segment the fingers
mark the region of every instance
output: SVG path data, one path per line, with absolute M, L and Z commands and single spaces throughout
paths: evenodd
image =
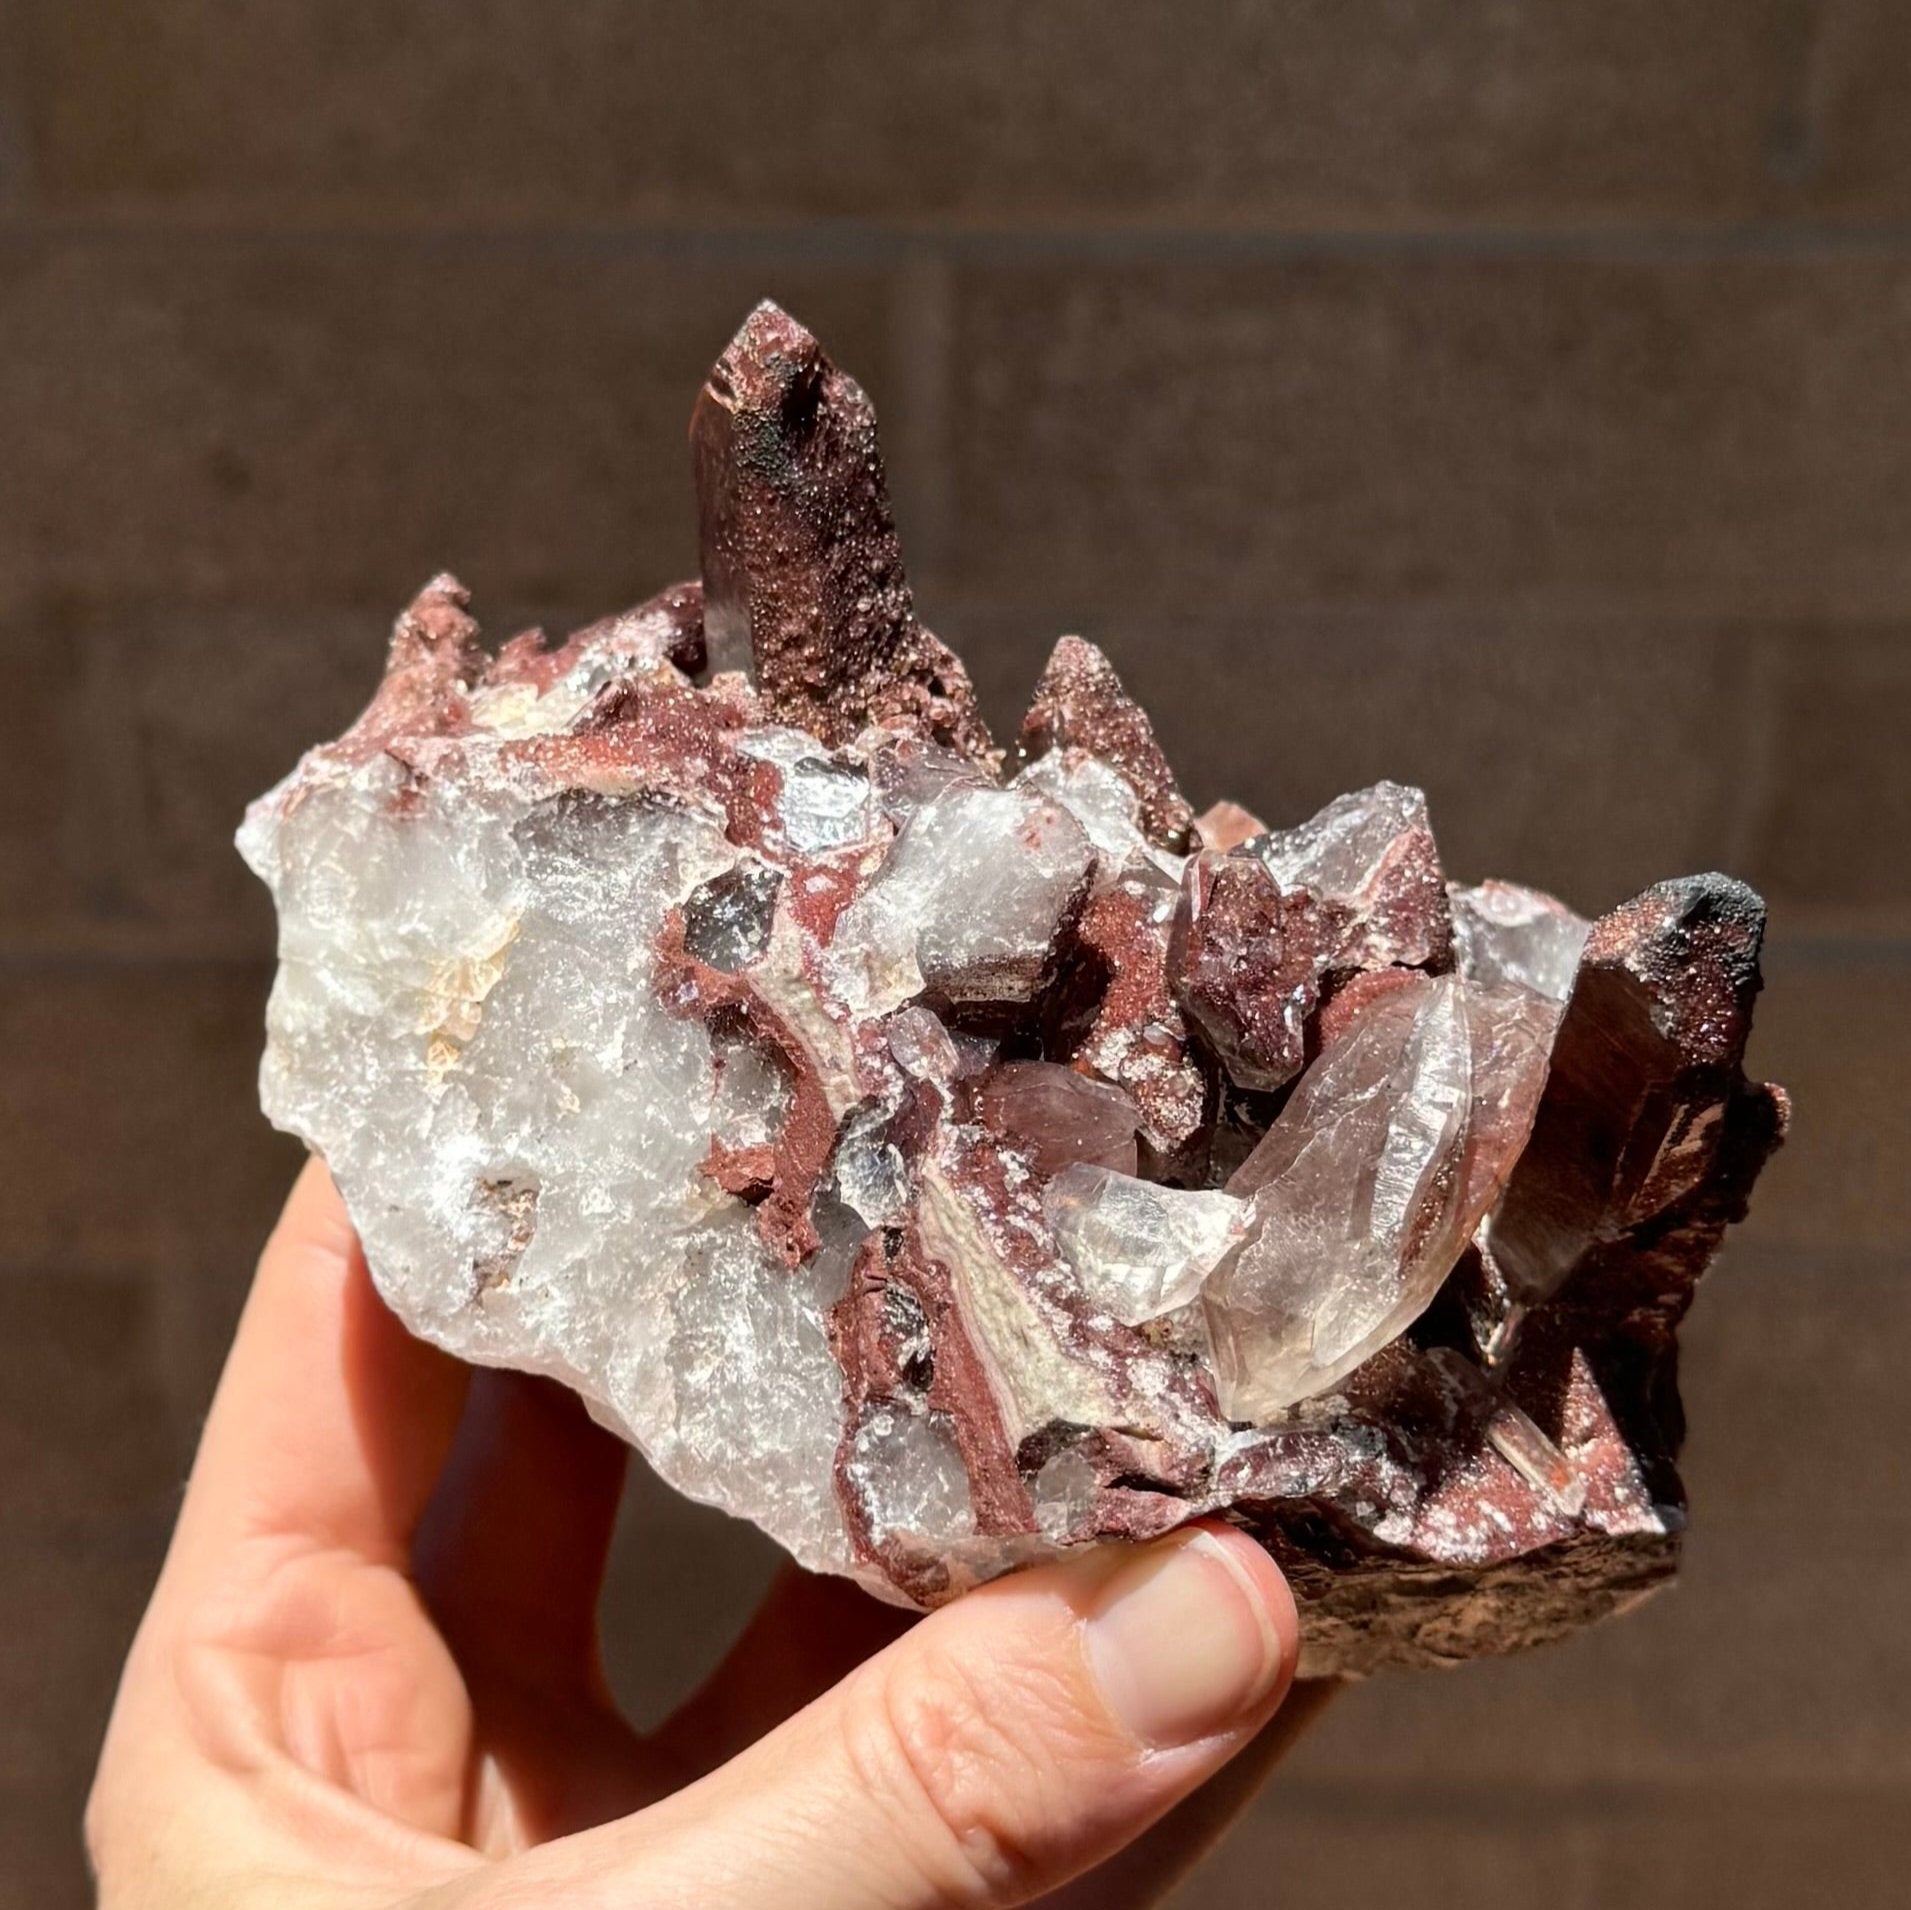
M 520 1682 L 598 1687 L 596 1612 L 626 1468 L 627 1447 L 591 1421 L 578 1398 L 551 1381 L 489 1370 L 473 1376 L 466 1408 L 439 1486 L 419 1527 L 413 1554 L 415 1579 L 455 1654 L 468 1672 L 504 1671 Z
M 999 1582 L 936 1613 L 733 1763 L 636 1818 L 535 1851 L 482 1889 L 563 1889 L 567 1901 L 617 1903 L 640 1889 L 646 1900 L 722 1902 L 739 1910 L 929 1910 L 929 1906 L 1022 1904 L 1058 1886 L 1126 1845 L 1245 1746 L 1273 1713 L 1290 1682 L 1297 1641 L 1293 1604 L 1275 1566 L 1254 1544 L 1227 1529 L 1198 1527 L 1139 1550 L 1122 1548 Z
M 413 1530 L 449 1445 L 465 1391 L 465 1369 L 410 1337 L 379 1301 L 342 1205 L 322 1165 L 307 1164 L 261 1261 L 206 1427 L 172 1546 L 122 1679 L 91 1805 L 90 1835 L 111 1845 L 128 1876 L 155 1871 L 152 1850 L 189 1845 L 193 1810 L 216 1809 L 232 1863 L 280 1805 L 292 1814 L 337 1808 L 363 1831 L 367 1801 L 422 1831 L 456 1825 L 467 1705 L 454 1665 L 424 1623 L 404 1575 Z M 392 1821 L 380 1833 L 401 1843 L 415 1834 Z
M 304 1168 L 262 1258 L 203 1436 L 172 1557 L 180 1570 L 254 1537 L 279 1537 L 355 1551 L 375 1561 L 402 1565 L 458 1423 L 468 1376 L 464 1366 L 412 1337 L 379 1301 L 342 1202 L 321 1162 Z
M 812 1574 L 790 1563 L 782 1568 L 741 1636 L 708 1680 L 647 1742 L 654 1757 L 682 1783 L 704 1775 L 761 1738 L 907 1631 L 916 1621 L 916 1614 L 878 1601 L 846 1578 Z
M 625 1444 L 593 1423 L 576 1396 L 550 1380 L 489 1369 L 476 1373 L 442 1479 L 420 1523 L 413 1550 L 413 1579 L 463 1675 L 478 1717 L 472 1807 L 464 1833 L 479 1849 L 510 1850 L 621 1816 L 660 1791 L 636 1735 L 618 1713 L 602 1679 L 596 1615 L 628 1458 Z

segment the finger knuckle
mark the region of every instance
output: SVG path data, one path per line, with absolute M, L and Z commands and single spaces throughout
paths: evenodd
M 1067 1715 L 1067 1700 L 1045 1672 L 996 1664 L 980 1672 L 949 1656 L 918 1658 L 870 1681 L 865 1697 L 847 1712 L 848 1752 L 857 1780 L 895 1824 L 918 1871 L 952 1905 L 1018 1902 L 1041 1884 L 1044 1865 L 1034 1838 L 1046 1814 L 1048 1783 L 1033 1744 L 1053 1738 L 1042 1730 L 1042 1719 Z

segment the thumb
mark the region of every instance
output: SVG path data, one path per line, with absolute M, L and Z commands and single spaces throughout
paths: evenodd
M 495 1876 L 506 1889 L 562 1886 L 569 1902 L 721 1903 L 744 1910 L 929 1910 L 929 1906 L 1023 1904 L 1115 1853 L 1253 1739 L 1287 1691 L 1297 1650 L 1295 1609 L 1281 1574 L 1261 1549 L 1228 1528 L 1200 1525 L 1143 1548 L 1112 1548 L 995 1583 L 936 1613 L 727 1766 L 641 1815 L 546 1847 Z

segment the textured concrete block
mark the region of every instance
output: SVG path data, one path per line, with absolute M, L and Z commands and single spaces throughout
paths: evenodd
M 1078 617 L 1115 610 L 1276 612 L 1334 606 L 1727 615 L 1899 614 L 1911 586 L 1911 397 L 1896 370 L 1911 345 L 1911 263 L 1889 251 L 1777 257 L 1631 256 L 1344 256 L 1265 261 L 974 268 L 959 275 L 954 333 L 955 580 L 984 601 L 1070 606 Z
M 513 242 L 179 237 L 0 241 L 0 612 L 55 594 L 94 606 L 135 601 L 368 604 L 389 617 L 434 570 L 454 568 L 481 596 L 622 606 L 696 567 L 685 433 L 691 401 L 715 351 L 758 297 L 774 292 L 808 316 L 881 397 L 888 380 L 886 284 L 877 274 L 790 268 L 773 254 L 709 264 L 558 237 Z
M 1662 224 L 1784 216 L 1901 216 L 1911 164 L 1880 69 L 1904 50 L 1890 10 L 1848 0 L 1804 14 L 1778 0 L 1447 8 L 1432 0 L 1389 5 L 1243 8 L 1212 0 L 1165 8 L 1057 0 L 1036 9 L 995 0 L 951 10 L 852 0 L 799 14 L 720 2 L 695 8 L 587 0 L 552 11 L 525 0 L 434 0 L 368 15 L 199 0 L 33 0 L 40 51 L 26 108 L 39 189 L 54 206 L 243 211 L 258 206 L 364 219 L 955 220 L 1325 228 Z

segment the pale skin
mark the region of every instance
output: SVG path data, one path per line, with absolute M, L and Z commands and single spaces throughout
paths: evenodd
M 377 1299 L 343 1206 L 322 1166 L 304 1172 L 262 1261 L 207 1426 L 166 1562 L 126 1666 L 86 1817 L 104 1910 L 345 1910 L 349 1906 L 474 1910 L 561 1903 L 587 1910 L 723 1905 L 752 1910 L 902 1910 L 1078 1901 L 1111 1910 L 1157 1901 L 1220 1831 L 1330 1691 L 1293 1683 L 1295 1608 L 1272 1561 L 1238 1532 L 1204 1526 L 1142 1548 L 1112 1547 L 994 1584 L 914 1624 L 849 1585 L 788 1570 L 712 1680 L 657 1733 L 640 1737 L 618 1714 L 600 1670 L 596 1605 L 624 1470 L 624 1449 L 551 1384 L 468 1369 L 409 1336 Z

